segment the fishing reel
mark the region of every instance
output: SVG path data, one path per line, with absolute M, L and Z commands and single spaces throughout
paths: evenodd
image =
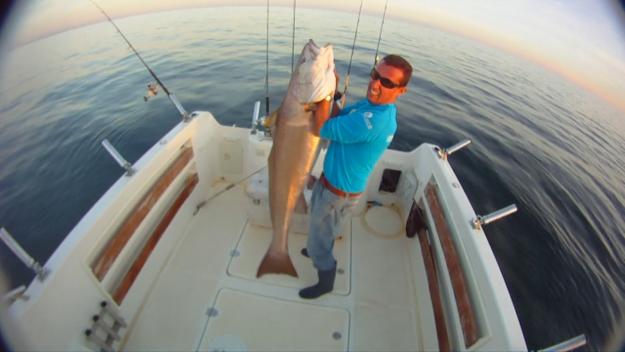
M 271 138 L 272 134 L 273 127 L 277 116 L 277 111 L 267 116 L 259 117 L 260 105 L 260 101 L 256 101 L 254 106 L 254 110 L 252 118 L 252 129 L 250 133 L 254 135 L 260 132 L 260 137 L 267 137 Z
M 146 95 L 142 98 L 144 98 L 144 102 L 146 102 L 150 99 L 149 98 L 156 96 L 158 93 L 159 86 L 156 82 L 152 82 L 147 85 L 147 90 Z

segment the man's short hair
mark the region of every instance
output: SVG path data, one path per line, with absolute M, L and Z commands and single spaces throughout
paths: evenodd
M 407 85 L 411 77 L 412 73 L 412 67 L 408 61 L 402 57 L 394 54 L 386 55 L 382 60 L 385 64 L 392 66 L 398 69 L 402 70 L 403 77 L 399 85 L 403 87 Z

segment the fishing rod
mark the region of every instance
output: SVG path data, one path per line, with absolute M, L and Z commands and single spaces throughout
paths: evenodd
M 175 95 L 168 90 L 164 84 L 151 69 L 143 59 L 139 53 L 130 42 L 108 14 L 93 0 L 90 0 L 94 6 L 96 6 L 100 11 L 114 27 L 131 49 L 151 75 L 156 81 L 163 89 L 167 95 L 169 99 L 174 105 L 182 117 L 185 122 L 190 120 L 189 114 L 187 112 L 178 100 Z
M 267 0 L 267 10 L 266 33 L 266 70 L 265 81 L 266 95 L 265 99 L 266 103 L 266 116 L 269 117 L 270 107 L 269 84 L 269 13 L 269 0 Z
M 292 35 L 292 47 L 291 66 L 291 74 L 293 73 L 294 69 L 294 58 L 295 50 L 294 52 L 295 38 L 295 33 L 296 25 L 295 27 L 296 21 L 296 0 L 294 0 L 293 3 L 293 19 L 292 24 L 293 22 Z
M 382 30 L 383 30 L 386 13 L 387 12 L 388 0 L 386 0 L 382 19 L 380 28 L 378 41 L 374 58 L 374 66 L 378 64 L 379 59 L 378 55 L 382 34 Z
M 342 95 L 346 96 L 350 81 L 350 76 L 352 64 L 353 56 L 354 54 L 357 37 L 362 10 L 364 0 L 361 0 L 358 15 L 354 37 L 352 48 L 349 61 L 348 68 L 345 80 L 344 89 Z

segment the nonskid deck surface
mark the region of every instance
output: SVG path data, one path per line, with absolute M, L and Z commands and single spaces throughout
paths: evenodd
M 420 350 L 427 348 L 421 337 L 430 330 L 419 322 L 424 313 L 418 311 L 417 299 L 428 288 L 414 282 L 424 276 L 417 265 L 420 254 L 413 240 L 402 235 L 380 236 L 367 222 L 364 216 L 353 217 L 347 231 L 337 243 L 335 249 L 339 269 L 334 292 L 315 300 L 299 299 L 298 290 L 316 281 L 316 274 L 311 261 L 298 253 L 306 242 L 306 235 L 291 234 L 289 240 L 290 253 L 300 277 L 294 278 L 283 275 L 266 275 L 259 279 L 255 277 L 257 266 L 271 239 L 271 230 L 250 224 L 245 211 L 248 200 L 242 186 L 237 186 L 208 202 L 198 213 L 188 227 L 184 238 L 172 255 L 143 305 L 140 315 L 132 324 L 121 349 L 134 351 L 209 350 Z
M 243 351 L 247 350 L 274 351 L 279 350 L 288 351 L 299 350 L 308 351 L 312 348 L 317 351 L 338 351 L 347 349 L 349 328 L 349 312 L 342 308 L 326 307 L 270 297 L 228 289 L 222 289 L 219 294 L 215 303 L 213 315 L 209 321 L 199 351 Z
M 291 258 L 299 276 L 298 278 L 286 275 L 267 274 L 258 279 L 256 277 L 258 266 L 266 252 L 272 238 L 272 229 L 253 225 L 247 221 L 228 268 L 228 274 L 233 277 L 259 281 L 265 283 L 298 289 L 306 285 L 311 285 L 317 282 L 317 275 L 310 259 L 305 257 L 300 253 L 301 249 L 306 247 L 307 235 L 293 233 L 289 234 L 289 250 Z M 350 264 L 349 260 L 351 225 L 348 224 L 345 235 L 336 240 L 334 251 L 337 262 L 337 274 L 334 293 L 342 295 L 348 295 L 350 290 Z

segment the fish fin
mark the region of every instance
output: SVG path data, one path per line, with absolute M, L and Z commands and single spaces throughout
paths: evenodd
M 268 251 L 259 266 L 256 277 L 258 278 L 265 274 L 272 273 L 280 274 L 284 274 L 296 277 L 299 277 L 295 268 L 288 253 L 272 254 Z

